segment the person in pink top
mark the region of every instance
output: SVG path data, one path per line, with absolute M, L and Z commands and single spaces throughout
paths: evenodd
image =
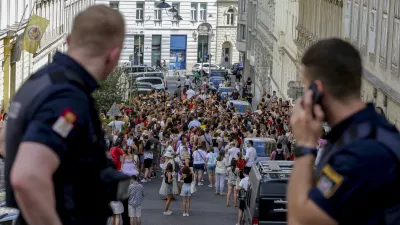
M 116 168 L 117 170 L 121 170 L 121 156 L 125 154 L 124 153 L 122 149 L 120 147 L 120 143 L 121 142 L 117 141 L 116 142 L 112 148 L 110 149 L 110 153 L 113 160 Z

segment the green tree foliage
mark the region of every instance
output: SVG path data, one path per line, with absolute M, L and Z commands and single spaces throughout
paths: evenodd
M 93 97 L 96 99 L 98 106 L 101 111 L 108 111 L 111 107 L 114 102 L 119 104 L 125 101 L 127 97 L 126 94 L 129 87 L 129 83 L 125 75 L 125 68 L 118 67 L 115 71 L 110 74 L 106 80 L 99 82 L 99 88 L 93 93 Z

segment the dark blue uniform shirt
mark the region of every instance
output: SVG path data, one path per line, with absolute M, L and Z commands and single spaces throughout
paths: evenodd
M 399 171 L 398 162 L 395 156 L 381 143 L 375 140 L 364 139 L 356 141 L 352 143 L 347 147 L 334 154 L 330 159 L 323 167 L 316 179 L 315 187 L 310 191 L 309 196 L 319 207 L 340 224 L 360 224 L 364 225 L 369 224 L 386 224 L 383 212 L 384 209 L 390 208 L 395 204 L 399 202 L 397 197 L 399 189 Z M 383 117 L 376 112 L 374 105 L 367 105 L 366 108 L 355 114 L 333 127 L 327 138 L 330 143 L 335 143 L 349 127 L 368 121 L 369 121 L 375 126 L 387 127 L 389 129 L 395 129 Z
M 89 94 L 97 88 L 97 82 L 83 67 L 67 55 L 57 52 L 53 62 L 36 73 L 32 76 L 45 76 L 56 71 L 70 71 L 82 78 L 84 85 L 80 86 L 69 80 L 54 83 L 40 93 L 32 104 L 32 112 L 21 142 L 32 142 L 44 144 L 53 150 L 60 157 L 60 165 L 53 177 L 56 200 L 56 207 L 63 224 L 86 225 L 105 224 L 108 216 L 112 214 L 108 205 L 109 201 L 106 188 L 100 178 L 100 172 L 107 167 L 107 161 L 102 143 L 98 140 L 103 139 L 100 126 L 100 122 Z
M 39 105 L 34 105 L 35 112 L 22 141 L 27 141 L 39 143 L 46 145 L 52 149 L 61 158 L 64 152 L 68 149 L 67 143 L 70 141 L 78 141 L 83 136 L 79 136 L 79 133 L 86 130 L 91 124 L 89 100 L 86 93 L 74 84 L 66 83 L 53 85 L 45 91 L 39 94 L 38 100 L 45 100 Z M 57 52 L 53 62 L 36 73 L 32 76 L 42 76 L 50 72 L 69 69 L 80 75 L 83 79 L 90 91 L 94 91 L 97 87 L 97 83 L 91 75 L 80 65 L 67 55 Z M 54 131 L 53 125 L 66 110 L 71 112 L 77 116 L 72 129 L 65 138 L 58 133 Z M 85 136 L 89 139 L 95 134 L 88 132 Z M 88 131 L 93 133 L 93 127 Z

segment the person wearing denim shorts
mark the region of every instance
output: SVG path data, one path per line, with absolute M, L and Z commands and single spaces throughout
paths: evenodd
M 207 153 L 205 161 L 207 167 L 207 171 L 209 179 L 209 183 L 208 187 L 213 187 L 213 184 L 215 184 L 215 164 L 216 156 L 217 156 L 214 152 L 214 148 L 211 146 L 209 149 L 209 153 Z
M 189 216 L 188 210 L 190 209 L 190 201 L 192 193 L 191 186 L 192 181 L 193 183 L 193 174 L 188 166 L 184 166 L 182 169 L 182 174 L 181 181 L 183 181 L 183 183 L 180 196 L 182 196 L 183 206 L 183 216 Z

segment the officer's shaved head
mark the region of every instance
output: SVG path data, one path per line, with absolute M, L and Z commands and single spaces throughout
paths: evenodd
M 119 12 L 104 5 L 95 5 L 83 11 L 76 16 L 73 23 L 73 27 L 69 39 L 69 48 L 84 48 L 91 52 L 94 55 L 101 54 L 109 48 L 112 48 L 116 46 L 121 47 L 123 42 L 125 30 L 125 26 L 123 17 Z
M 74 59 L 79 63 L 97 80 L 104 80 L 114 70 L 118 63 L 122 49 L 125 32 L 125 25 L 123 17 L 119 12 L 104 5 L 97 5 L 88 8 L 80 13 L 75 17 L 71 34 L 67 37 L 68 49 L 68 55 Z

